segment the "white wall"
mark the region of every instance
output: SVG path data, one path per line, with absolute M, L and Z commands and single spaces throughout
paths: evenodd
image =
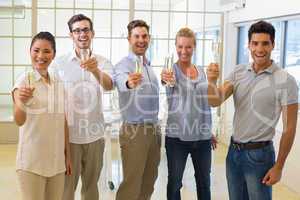
M 296 14 L 300 14 L 300 1 L 298 0 L 276 0 L 278 1 L 270 0 L 246 0 L 246 6 L 245 8 L 230 12 L 229 15 L 229 22 L 240 22 L 254 20 L 262 18 L 266 18 L 283 16 L 287 15 Z
M 245 8 L 227 12 L 225 14 L 225 30 L 224 41 L 224 73 L 225 77 L 232 69 L 236 62 L 237 48 L 237 29 L 236 24 L 251 21 L 268 18 L 291 16 L 296 15 L 300 15 L 300 0 L 281 0 L 277 1 L 271 0 L 246 0 L 246 6 Z M 298 124 L 297 132 L 295 142 L 292 150 L 287 160 L 283 173 L 282 182 L 290 188 L 300 194 L 299 179 L 300 181 L 300 167 L 298 159 L 300 154 L 300 120 L 298 120 Z M 234 109 L 231 98 L 226 104 L 226 113 L 223 120 L 225 128 L 224 134 L 222 138 L 225 143 L 228 143 L 230 135 L 232 131 L 232 122 Z M 274 139 L 277 151 L 278 153 L 278 148 L 280 137 L 281 121 L 277 127 L 278 133 Z M 300 114 L 299 113 L 298 119 L 300 118 Z

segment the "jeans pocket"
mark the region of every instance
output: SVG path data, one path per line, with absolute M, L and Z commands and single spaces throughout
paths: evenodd
M 250 162 L 254 164 L 263 165 L 267 164 L 271 162 L 272 162 L 274 155 L 274 148 L 273 150 L 272 146 L 266 146 L 266 147 L 258 149 L 248 150 L 247 153 L 247 157 Z

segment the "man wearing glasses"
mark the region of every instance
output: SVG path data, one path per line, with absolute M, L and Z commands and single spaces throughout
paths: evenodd
M 91 19 L 81 14 L 72 16 L 68 22 L 70 38 L 73 40 L 74 49 L 69 53 L 58 58 L 55 62 L 54 66 L 61 79 L 64 83 L 66 91 L 67 115 L 70 138 L 71 158 L 73 170 L 72 176 L 66 176 L 64 194 L 64 200 L 74 200 L 74 195 L 80 175 L 82 182 L 81 195 L 81 199 L 88 200 L 99 200 L 99 194 L 97 185 L 103 164 L 104 140 L 104 120 L 101 101 L 102 89 L 110 91 L 113 87 L 113 82 L 109 73 L 105 73 L 104 70 L 112 70 L 112 65 L 107 59 L 99 55 L 94 54 L 91 50 L 91 45 L 94 35 L 93 24 Z

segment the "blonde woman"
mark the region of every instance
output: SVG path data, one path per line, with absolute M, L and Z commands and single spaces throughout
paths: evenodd
M 196 182 L 198 199 L 207 200 L 211 200 L 210 185 L 211 159 L 211 147 L 216 148 L 216 141 L 212 135 L 211 128 L 211 110 L 207 100 L 207 83 L 205 74 L 202 68 L 192 63 L 192 57 L 196 44 L 196 40 L 194 32 L 188 28 L 182 28 L 177 33 L 175 42 L 178 59 L 174 65 L 172 71 L 163 70 L 161 76 L 163 83 L 176 83 L 173 87 L 166 87 L 168 102 L 168 115 L 166 131 L 166 148 L 168 168 L 167 200 L 180 200 L 180 190 L 182 186 L 182 179 L 188 155 L 190 154 L 191 156 L 195 172 L 195 178 Z

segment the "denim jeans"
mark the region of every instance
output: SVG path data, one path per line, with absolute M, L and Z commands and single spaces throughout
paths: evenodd
M 182 184 L 182 180 L 185 167 L 188 155 L 191 154 L 191 156 L 194 168 L 197 191 L 198 200 L 211 200 L 210 183 L 211 161 L 211 140 L 193 141 L 182 141 L 177 138 L 166 137 L 166 147 L 168 170 L 167 198 L 169 200 L 181 200 L 180 191 Z
M 275 156 L 273 144 L 270 144 L 264 147 L 257 149 L 246 150 L 244 149 L 240 150 L 236 148 L 231 144 L 227 155 L 226 162 L 226 173 L 229 195 L 230 200 L 272 200 L 272 187 L 262 184 L 262 180 L 270 168 L 274 165 L 275 161 Z

